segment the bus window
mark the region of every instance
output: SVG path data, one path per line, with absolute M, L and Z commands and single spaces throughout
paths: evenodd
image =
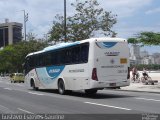
M 84 63 L 88 62 L 88 58 L 89 46 L 87 43 L 86 45 L 82 45 L 81 48 L 81 62 Z
M 57 52 L 55 51 L 56 52 L 52 52 L 51 55 L 51 64 L 53 65 L 57 65 L 58 64 L 57 57 Z
M 80 47 L 74 47 L 72 50 L 72 62 L 75 63 L 79 63 L 80 61 Z
M 72 64 L 72 53 L 71 49 L 66 49 L 64 54 L 65 56 L 65 63 L 68 64 Z
M 45 65 L 47 66 L 52 64 L 51 61 L 51 53 L 46 53 L 44 57 L 45 61 Z

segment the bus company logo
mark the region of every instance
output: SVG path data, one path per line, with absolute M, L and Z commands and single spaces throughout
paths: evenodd
M 53 69 L 49 70 L 50 75 L 51 74 L 54 73 L 59 73 L 60 71 L 60 69 Z
M 114 58 L 113 60 L 112 58 L 110 61 L 111 64 L 114 64 L 115 62 Z
M 104 53 L 106 56 L 117 56 L 121 53 L 119 52 L 108 52 Z

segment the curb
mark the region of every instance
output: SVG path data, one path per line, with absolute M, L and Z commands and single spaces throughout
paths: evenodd
M 151 93 L 160 94 L 160 92 L 153 91 L 149 91 L 137 90 L 128 90 L 120 89 L 118 90 L 114 90 L 117 91 L 124 91 L 129 92 L 127 91 L 134 92 L 140 92 Z

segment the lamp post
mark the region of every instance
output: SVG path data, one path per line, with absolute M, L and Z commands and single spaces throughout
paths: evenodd
M 26 15 L 25 10 L 21 10 L 24 12 L 24 39 L 26 42 L 26 23 L 28 20 L 28 12 Z
M 66 0 L 64 0 L 64 41 L 67 42 L 66 27 Z

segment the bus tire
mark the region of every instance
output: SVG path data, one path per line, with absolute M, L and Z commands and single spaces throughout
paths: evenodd
M 96 89 L 86 89 L 85 92 L 85 94 L 89 95 L 94 94 L 96 94 L 98 90 Z
M 58 90 L 59 94 L 64 95 L 66 93 L 65 86 L 65 85 L 62 79 L 61 78 L 58 82 Z
M 37 91 L 38 90 L 38 86 L 37 88 L 33 79 L 31 79 L 31 87 L 34 88 L 32 89 Z

